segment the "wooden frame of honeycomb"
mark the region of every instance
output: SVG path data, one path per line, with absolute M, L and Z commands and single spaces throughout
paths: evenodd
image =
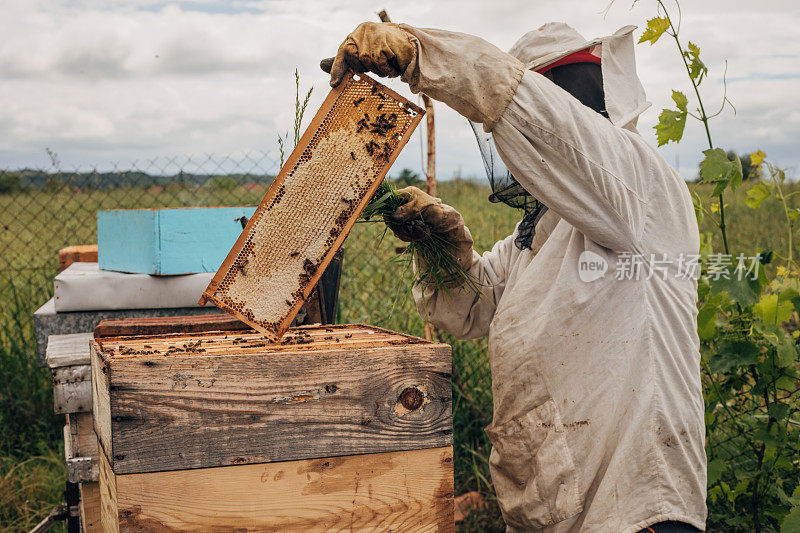
M 388 88 L 365 75 L 350 73 L 337 88 L 332 89 L 259 205 L 256 211 L 200 299 L 200 306 L 209 300 L 273 340 L 278 340 L 289 327 L 292 320 L 312 291 L 320 277 L 424 115 L 423 110 Z

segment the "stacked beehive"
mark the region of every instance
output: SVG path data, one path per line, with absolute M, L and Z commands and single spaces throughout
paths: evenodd
M 97 439 L 93 430 L 89 346 L 92 333 L 79 333 L 77 334 L 51 335 L 48 340 L 45 359 L 47 366 L 52 370 L 55 413 L 66 415 L 66 424 L 64 428 L 64 447 L 67 476 L 67 503 L 71 506 L 70 513 L 75 513 L 78 498 L 80 502 L 78 509 L 82 531 L 89 533 L 100 530 L 99 509 L 99 460 Z M 80 497 L 73 493 L 77 488 Z
M 95 338 L 91 356 L 95 430 L 100 444 L 101 520 L 105 531 L 195 530 L 284 531 L 378 530 L 383 531 L 445 531 L 453 529 L 453 486 L 450 347 L 370 326 L 354 325 L 294 328 L 278 343 L 271 343 L 253 329 Z

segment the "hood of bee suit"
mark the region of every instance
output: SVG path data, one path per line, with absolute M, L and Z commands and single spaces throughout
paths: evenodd
M 542 69 L 576 52 L 587 50 L 594 55 L 600 57 L 606 108 L 610 119 L 614 125 L 634 131 L 638 118 L 651 104 L 647 102 L 645 92 L 636 72 L 633 33 L 635 26 L 626 26 L 611 35 L 591 40 L 587 40 L 571 27 L 564 23 L 553 22 L 545 24 L 538 29 L 528 32 L 513 45 L 509 53 L 524 63 L 527 69 L 535 71 Z

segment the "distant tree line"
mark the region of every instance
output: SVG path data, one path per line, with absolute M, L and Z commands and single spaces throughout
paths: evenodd
M 100 190 L 121 188 L 178 185 L 186 186 L 220 188 L 230 189 L 248 183 L 271 183 L 275 176 L 271 174 L 235 173 L 227 174 L 199 174 L 180 171 L 176 174 L 161 175 L 138 171 L 51 172 L 29 169 L 10 171 L 0 171 L 0 194 L 11 194 L 38 189 L 46 191 L 57 191 L 67 186 L 88 190 Z
M 270 184 L 276 176 L 272 174 L 236 173 L 226 174 L 200 174 L 181 171 L 175 174 L 152 174 L 141 171 L 128 171 L 52 172 L 30 169 L 7 171 L 0 170 L 0 194 L 12 194 L 36 190 L 48 192 L 56 192 L 67 186 L 85 190 L 103 190 L 123 188 L 177 185 L 191 187 L 204 187 L 229 190 L 248 183 Z M 397 187 L 417 186 L 424 189 L 425 181 L 419 173 L 404 167 L 393 177 L 388 178 Z

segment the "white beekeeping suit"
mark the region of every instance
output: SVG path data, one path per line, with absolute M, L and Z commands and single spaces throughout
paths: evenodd
M 495 419 L 486 430 L 494 445 L 489 462 L 498 500 L 510 531 L 634 533 L 659 522 L 678 521 L 705 529 L 706 465 L 695 278 L 681 270 L 698 252 L 699 236 L 690 195 L 683 180 L 635 130 L 636 119 L 647 106 L 635 69 L 631 26 L 597 41 L 586 41 L 565 24 L 549 24 L 525 36 L 506 54 L 479 38 L 458 33 L 399 25 L 361 25 L 345 43 L 360 60 L 383 75 L 400 74 L 414 92 L 421 91 L 442 101 L 492 133 L 497 150 L 517 181 L 549 209 L 537 223 L 531 249 L 518 250 L 511 235 L 481 256 L 475 252 L 465 266 L 483 289 L 483 298 L 465 287 L 440 294 L 430 288 L 414 290 L 418 308 L 432 323 L 460 338 L 489 337 Z M 600 54 L 608 120 L 534 70 L 576 51 L 589 48 Z M 386 57 L 400 68 L 390 69 L 379 63 Z
M 678 272 L 679 260 L 699 252 L 698 231 L 690 196 L 682 179 L 634 129 L 636 118 L 647 107 L 635 69 L 631 28 L 590 44 L 556 23 L 523 37 L 511 51 L 525 66 L 507 56 L 502 63 L 471 70 L 459 51 L 468 48 L 478 56 L 477 43 L 458 43 L 460 36 L 405 27 L 420 43 L 417 89 L 433 94 L 426 79 L 426 61 L 435 65 L 429 77 L 450 68 L 463 85 L 469 77 L 482 74 L 512 97 L 506 102 L 494 102 L 486 108 L 497 115 L 481 117 L 507 167 L 526 190 L 550 208 L 536 227 L 532 250 L 517 250 L 511 235 L 482 256 L 475 253 L 470 272 L 491 298 L 478 297 L 469 290 L 451 291 L 450 296 L 414 290 L 419 309 L 432 323 L 462 339 L 489 335 L 495 418 L 487 430 L 492 441 L 491 472 L 504 518 L 511 530 L 636 532 L 662 520 L 681 521 L 705 529 L 706 468 L 699 347 L 696 331 L 696 281 Z M 592 44 L 600 44 L 608 120 L 588 108 L 543 76 L 530 71 Z M 608 265 L 605 275 L 593 281 L 582 281 L 579 270 L 582 257 Z

